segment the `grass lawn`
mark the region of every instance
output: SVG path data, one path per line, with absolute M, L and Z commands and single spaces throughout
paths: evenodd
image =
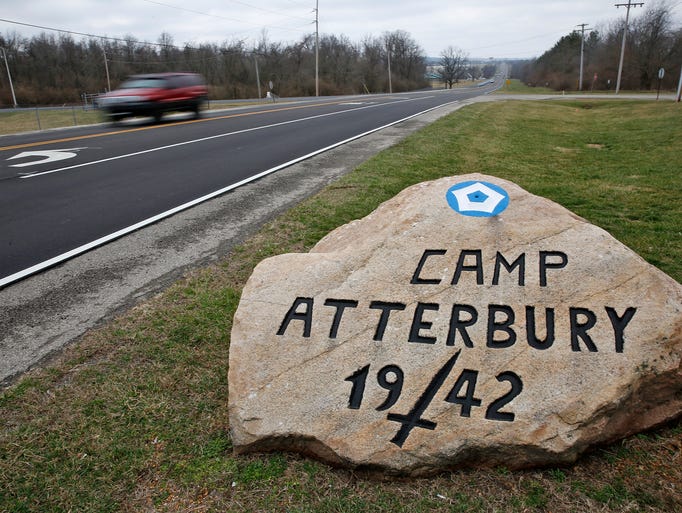
M 682 512 L 682 421 L 595 450 L 570 467 L 511 472 L 506 469 L 462 470 L 427 479 L 379 482 L 293 455 L 277 454 L 236 457 L 232 456 L 227 413 L 227 375 L 231 322 L 244 283 L 259 260 L 278 253 L 306 251 L 334 227 L 365 215 L 412 183 L 458 174 L 480 172 L 512 180 L 531 192 L 554 200 L 605 229 L 678 281 L 682 281 L 682 106 L 670 102 L 576 101 L 482 103 L 466 107 L 401 142 L 279 218 L 217 266 L 195 272 L 152 299 L 141 304 L 100 330 L 90 333 L 46 368 L 30 373 L 0 395 L 0 512 L 183 512 L 187 511 L 390 512 Z
M 94 109 L 84 110 L 81 105 L 68 108 L 25 109 L 18 111 L 0 110 L 0 135 L 8 135 L 25 132 L 86 125 L 108 122 L 102 112 Z M 264 100 L 245 103 L 227 101 L 213 101 L 209 104 L 211 109 L 225 109 L 250 105 L 270 103 Z
M 546 87 L 529 87 L 518 79 L 510 79 L 508 85 L 506 82 L 502 88 L 492 94 L 549 94 L 556 95 L 561 94 L 557 91 Z
M 102 122 L 102 116 L 98 111 L 92 110 L 84 110 L 81 106 L 71 108 L 55 110 L 47 109 L 27 109 L 19 111 L 6 111 L 0 110 L 0 135 L 6 135 L 30 131 L 43 130 L 55 128 L 93 124 Z

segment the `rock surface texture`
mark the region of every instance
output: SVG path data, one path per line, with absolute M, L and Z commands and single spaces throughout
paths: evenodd
M 230 346 L 229 397 L 230 428 L 236 452 L 283 450 L 314 456 L 332 464 L 396 475 L 424 475 L 462 466 L 505 466 L 511 468 L 570 463 L 589 447 L 642 431 L 678 417 L 682 412 L 682 286 L 603 231 L 547 199 L 532 195 L 513 183 L 489 176 L 475 174 L 451 177 L 410 187 L 363 219 L 342 226 L 320 241 L 309 254 L 285 254 L 260 262 L 246 286 L 234 320 Z

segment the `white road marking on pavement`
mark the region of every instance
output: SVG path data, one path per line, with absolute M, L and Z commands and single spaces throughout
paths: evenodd
M 38 160 L 33 160 L 26 162 L 11 165 L 10 167 L 22 167 L 49 163 L 72 158 L 77 156 L 76 152 L 85 148 L 72 148 L 68 149 L 43 150 L 35 151 L 29 151 L 20 153 L 7 159 L 10 160 L 34 157 L 43 157 Z
M 74 165 L 47 171 L 28 174 L 19 177 L 23 179 L 32 178 L 65 171 L 103 163 L 132 157 L 140 155 L 192 144 L 225 137 L 291 124 L 297 123 L 320 118 L 338 115 L 360 110 L 379 107 L 388 104 L 383 103 L 348 109 L 336 112 L 311 116 L 279 123 L 272 124 L 226 133 L 164 146 L 149 149 L 94 161 Z M 416 100 L 415 99 L 402 99 L 390 103 L 400 103 Z M 420 98 L 421 99 L 426 99 L 432 96 Z

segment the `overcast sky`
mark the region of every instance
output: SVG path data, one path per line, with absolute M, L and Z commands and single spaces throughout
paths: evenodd
M 438 57 L 443 49 L 452 46 L 464 50 L 471 57 L 526 58 L 539 56 L 583 22 L 596 29 L 625 18 L 626 8 L 615 8 L 615 3 L 628 3 L 626 0 L 319 0 L 319 29 L 321 34 L 344 35 L 357 44 L 366 36 L 379 36 L 387 31 L 404 30 L 422 47 L 428 56 Z M 163 31 L 171 34 L 176 45 L 197 45 L 205 42 L 220 43 L 242 40 L 251 48 L 266 33 L 269 41 L 294 42 L 315 31 L 315 0 L 77 0 L 0 0 L 0 19 L 101 36 L 117 37 L 132 36 L 141 41 L 156 42 Z M 42 30 L 0 20 L 0 34 L 16 32 L 25 36 L 37 35 Z M 682 0 L 670 0 L 676 28 L 682 26 Z M 637 17 L 656 2 L 649 0 L 645 6 L 631 9 L 631 18 Z

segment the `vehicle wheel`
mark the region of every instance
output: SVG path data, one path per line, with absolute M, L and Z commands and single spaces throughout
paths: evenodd
M 153 116 L 155 123 L 160 123 L 162 119 L 163 113 L 162 111 L 158 111 L 154 112 Z
M 200 119 L 201 117 L 201 109 L 200 104 L 197 103 L 193 108 L 192 111 L 194 115 L 194 119 Z
M 113 126 L 117 126 L 119 123 L 124 117 L 125 116 L 115 115 L 108 115 L 107 118 L 108 122 Z
M 202 111 L 206 109 L 207 105 L 207 100 L 205 99 L 201 99 L 197 101 L 197 102 L 193 107 L 192 111 L 193 111 L 195 119 L 198 119 L 202 117 Z

